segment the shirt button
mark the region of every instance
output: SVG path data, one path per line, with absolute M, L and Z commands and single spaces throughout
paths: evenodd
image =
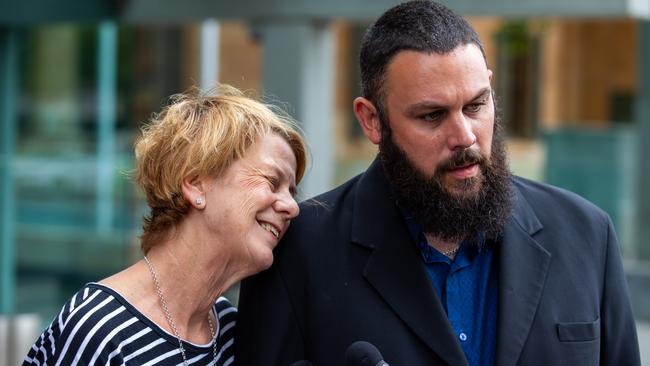
M 464 342 L 467 340 L 467 335 L 463 332 L 462 331 L 459 335 L 459 339 Z

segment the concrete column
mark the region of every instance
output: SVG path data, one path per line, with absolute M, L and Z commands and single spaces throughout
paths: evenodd
M 200 62 L 200 87 L 204 90 L 208 90 L 215 87 L 218 81 L 219 71 L 219 44 L 220 40 L 219 23 L 213 19 L 208 19 L 203 22 L 201 26 L 201 47 L 200 51 L 201 55 Z
M 289 113 L 297 119 L 303 130 L 307 141 L 311 159 L 311 163 L 300 186 L 300 198 L 307 198 L 331 188 L 333 183 L 334 153 L 332 137 L 333 121 L 334 48 L 332 30 L 328 23 L 296 22 L 268 23 L 259 27 L 263 43 L 263 85 L 265 97 L 275 103 L 287 103 Z
M 20 315 L 6 316 L 0 315 L 0 366 L 9 366 L 21 364 L 34 341 L 38 337 L 42 331 L 42 321 L 39 315 L 33 314 L 18 314 Z
M 637 174 L 638 178 L 637 185 L 638 200 L 636 230 L 637 233 L 636 238 L 637 245 L 636 252 L 638 259 L 650 260 L 650 158 L 650 143 L 649 145 L 650 135 L 650 21 L 646 20 L 639 20 L 639 40 L 638 47 L 639 51 L 638 72 L 638 93 L 636 109 L 636 122 L 639 129 L 638 138 L 638 169 Z
M 14 186 L 12 170 L 14 148 L 16 136 L 16 98 L 18 86 L 17 81 L 18 70 L 17 59 L 17 41 L 16 30 L 9 28 L 0 28 L 0 314 L 12 314 L 15 310 L 15 284 L 16 280 L 15 241 L 14 222 L 15 224 Z

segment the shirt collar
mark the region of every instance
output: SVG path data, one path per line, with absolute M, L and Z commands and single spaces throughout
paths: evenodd
M 425 236 L 420 226 L 414 217 L 404 209 L 400 207 L 400 211 L 407 225 L 410 234 L 420 251 L 421 257 L 425 263 L 431 263 L 440 262 L 450 264 L 455 261 L 467 261 L 467 264 L 471 263 L 476 256 L 485 248 L 485 235 L 481 233 L 477 238 L 465 240 L 461 243 L 461 247 L 454 260 L 446 256 L 428 244 Z

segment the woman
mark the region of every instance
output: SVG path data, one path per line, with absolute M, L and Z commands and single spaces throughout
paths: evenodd
M 137 182 L 144 191 L 151 213 L 144 221 L 141 243 L 144 258 L 125 270 L 96 283 L 90 283 L 73 296 L 30 350 L 23 365 L 122 365 L 162 364 L 167 365 L 233 365 L 233 340 L 236 309 L 221 295 L 233 284 L 270 266 L 273 259 L 272 251 L 299 210 L 293 196 L 305 169 L 306 160 L 304 143 L 290 119 L 277 116 L 267 107 L 244 96 L 233 87 L 221 87 L 215 97 L 180 95 L 146 126 L 135 147 Z

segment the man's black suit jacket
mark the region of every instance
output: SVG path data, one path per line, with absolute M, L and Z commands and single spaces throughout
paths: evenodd
M 333 190 L 301 204 L 301 212 L 276 250 L 272 268 L 242 282 L 235 342 L 237 365 L 285 366 L 297 360 L 307 359 L 317 366 L 342 366 L 347 346 L 358 340 L 368 341 L 377 346 L 390 366 L 441 365 L 467 365 L 466 359 L 421 261 L 419 253 L 393 200 L 379 163 L 375 161 L 367 171 Z M 637 337 L 616 238 L 609 216 L 577 195 L 546 185 L 514 177 L 514 210 L 506 225 L 502 241 L 497 245 L 498 305 L 496 365 L 636 365 L 640 364 Z

